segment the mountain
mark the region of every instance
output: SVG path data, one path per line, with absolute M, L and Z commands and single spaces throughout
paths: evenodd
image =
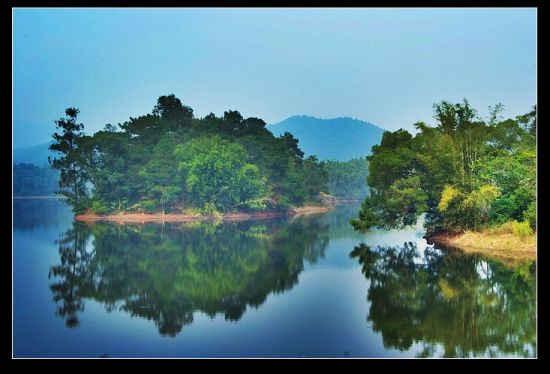
M 331 160 L 346 161 L 353 158 L 363 157 L 370 154 L 371 147 L 380 142 L 384 131 L 383 129 L 371 123 L 348 117 L 341 117 L 330 119 L 320 119 L 312 116 L 301 115 L 290 117 L 280 122 L 266 126 L 276 137 L 287 131 L 299 139 L 299 146 L 306 156 L 315 155 L 321 160 Z
M 42 166 L 48 163 L 48 156 L 55 156 L 55 154 L 48 149 L 50 144 L 51 143 L 44 143 L 38 145 L 22 148 L 17 148 L 13 149 L 13 163 L 24 163 L 33 164 L 38 166 Z

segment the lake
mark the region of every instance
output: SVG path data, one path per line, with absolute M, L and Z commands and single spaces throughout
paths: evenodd
M 69 207 L 56 200 L 14 200 L 13 259 L 13 357 L 504 357 L 536 357 L 536 291 L 535 274 L 527 269 L 512 270 L 497 262 L 451 250 L 439 249 L 426 243 L 421 226 L 406 230 L 374 231 L 364 234 L 355 232 L 347 220 L 357 214 L 359 206 L 341 206 L 331 212 L 314 216 L 233 223 L 214 223 L 121 225 L 102 223 L 91 225 L 74 222 Z

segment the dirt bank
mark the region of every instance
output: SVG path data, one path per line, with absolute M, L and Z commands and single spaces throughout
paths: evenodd
M 312 214 L 325 213 L 335 208 L 331 206 L 303 206 L 305 207 L 300 207 L 294 208 L 291 210 L 290 215 L 293 216 L 307 215 Z

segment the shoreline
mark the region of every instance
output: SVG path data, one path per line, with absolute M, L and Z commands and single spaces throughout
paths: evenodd
M 220 220 L 223 221 L 237 221 L 261 219 L 269 219 L 283 217 L 296 217 L 304 215 L 308 215 L 324 213 L 333 209 L 333 207 L 327 206 L 304 206 L 285 211 L 253 212 L 249 213 L 241 212 L 230 212 L 219 215 L 197 215 L 181 213 L 170 213 L 166 214 L 158 213 L 120 213 L 104 215 L 92 214 L 78 214 L 73 217 L 77 221 L 91 223 L 102 221 L 122 223 L 174 222 L 214 221 Z
M 461 234 L 437 233 L 425 236 L 428 244 L 435 244 L 451 250 L 460 250 L 466 253 L 475 253 L 492 258 L 496 259 L 513 266 L 526 261 L 536 261 L 537 256 L 536 251 L 536 235 L 522 239 L 512 234 L 493 234 L 486 232 L 477 232 L 467 231 Z

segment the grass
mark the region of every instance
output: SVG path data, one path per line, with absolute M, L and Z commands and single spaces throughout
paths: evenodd
M 527 238 L 533 236 L 533 231 L 530 226 L 528 222 L 509 221 L 499 226 L 489 228 L 485 230 L 486 233 L 493 234 L 513 234 L 518 237 L 523 238 Z
M 527 236 L 524 231 L 519 233 L 510 225 L 503 225 L 502 227 L 487 229 L 481 232 L 467 231 L 462 234 L 454 236 L 439 236 L 433 240 L 438 242 L 461 249 L 469 253 L 478 253 L 493 258 L 497 259 L 511 266 L 515 266 L 528 261 L 536 260 L 536 234 L 531 232 Z

